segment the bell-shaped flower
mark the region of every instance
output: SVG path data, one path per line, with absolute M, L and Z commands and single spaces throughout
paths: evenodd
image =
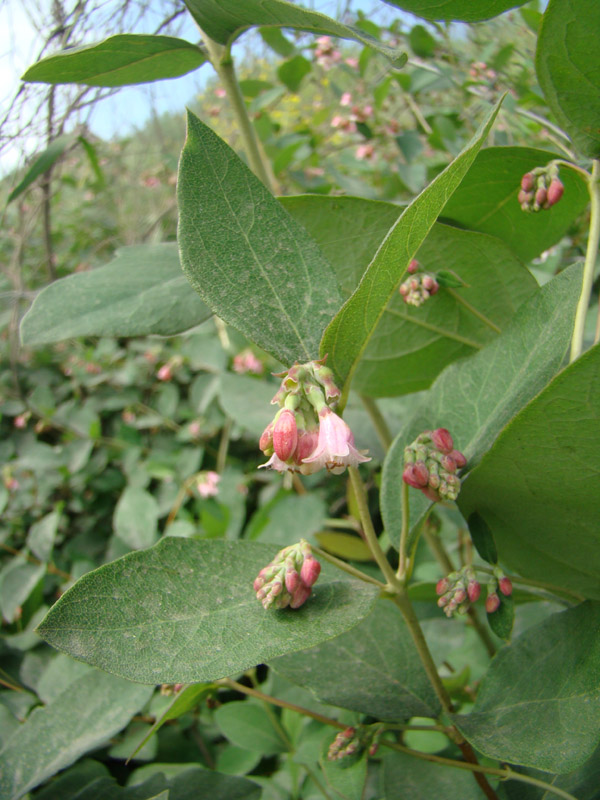
M 347 466 L 353 466 L 372 460 L 354 447 L 354 437 L 348 425 L 335 413 L 329 407 L 325 406 L 319 412 L 319 429 L 317 445 L 311 456 L 303 459 L 303 464 L 318 465 L 319 468 L 324 467 L 335 474 L 341 474 Z

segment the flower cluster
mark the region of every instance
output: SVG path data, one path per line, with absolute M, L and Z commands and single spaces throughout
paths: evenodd
M 435 592 L 439 595 L 438 606 L 443 609 L 445 614 L 449 617 L 456 613 L 462 615 L 467 612 L 471 604 L 477 601 L 481 592 L 481 584 L 476 580 L 474 570 L 470 567 L 466 567 L 457 572 L 452 572 L 437 583 Z
M 437 603 L 447 616 L 460 615 L 466 614 L 471 605 L 477 601 L 481 594 L 481 584 L 476 579 L 473 567 L 467 566 L 458 571 L 453 572 L 439 580 L 436 586 L 436 592 L 439 597 Z M 501 604 L 500 594 L 506 596 L 512 595 L 512 582 L 498 566 L 493 569 L 493 576 L 487 584 L 487 595 L 485 603 L 486 613 L 491 614 L 498 610 Z
M 353 727 L 347 727 L 336 735 L 328 750 L 327 757 L 328 761 L 340 761 L 345 760 L 352 762 L 362 754 L 366 749 L 371 757 L 374 755 L 378 747 L 378 740 L 383 728 L 361 727 L 357 728 Z M 350 767 L 350 763 L 346 764 Z
M 217 473 L 213 471 L 207 471 L 199 474 L 197 485 L 197 491 L 202 498 L 215 497 L 218 493 L 218 485 L 221 476 Z
M 422 432 L 404 451 L 404 464 L 403 479 L 408 485 L 421 490 L 429 499 L 435 502 L 442 500 L 455 500 L 460 490 L 460 479 L 455 472 L 466 465 L 466 459 L 464 455 L 454 448 L 453 440 L 448 430 L 440 428 L 435 430 Z
M 326 70 L 328 70 L 336 64 L 340 62 L 342 58 L 342 54 L 334 45 L 330 36 L 322 36 L 316 39 L 315 56 L 318 64 Z
M 524 175 L 521 180 L 521 186 L 518 196 L 518 201 L 523 211 L 532 212 L 537 212 L 542 209 L 548 209 L 560 200 L 564 191 L 564 187 L 558 176 L 558 167 L 552 162 L 544 167 L 538 167 Z
M 311 593 L 312 587 L 319 577 L 321 566 L 312 554 L 309 543 L 303 539 L 298 543 L 287 547 L 280 550 L 271 562 L 260 571 L 253 585 L 257 598 L 266 610 L 272 606 L 280 609 L 288 606 L 293 609 L 299 608 L 307 600 Z
M 289 471 L 311 474 L 323 468 L 339 475 L 349 465 L 353 466 L 370 460 L 363 451 L 357 450 L 354 445 L 354 437 L 349 427 L 334 411 L 341 394 L 333 379 L 333 372 L 323 365 L 323 361 L 314 361 L 301 365 L 297 364 L 281 375 L 283 383 L 271 402 L 281 407 L 262 434 L 259 445 L 266 456 L 270 456 L 269 461 L 261 466 L 282 472 Z
M 420 268 L 419 262 L 415 259 L 412 259 L 407 269 L 411 276 L 400 285 L 399 291 L 405 303 L 417 307 L 421 306 L 425 302 L 439 290 L 439 284 L 434 275 L 426 272 L 419 272 Z
M 249 373 L 256 375 L 262 375 L 264 368 L 263 363 L 254 354 L 250 348 L 247 348 L 234 356 L 233 361 L 233 369 L 236 373 L 241 374 Z

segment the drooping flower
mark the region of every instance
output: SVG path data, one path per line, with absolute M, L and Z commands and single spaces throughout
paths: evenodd
M 321 467 L 325 467 L 335 474 L 341 474 L 347 466 L 353 466 L 372 460 L 354 447 L 354 437 L 348 425 L 328 407 L 324 406 L 319 413 L 319 430 L 317 446 L 311 456 L 302 461 L 306 464 L 317 464 Z

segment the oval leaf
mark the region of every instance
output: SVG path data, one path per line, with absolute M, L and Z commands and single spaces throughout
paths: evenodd
M 212 313 L 191 289 L 181 270 L 176 244 L 128 246 L 118 250 L 115 259 L 104 266 L 55 281 L 40 292 L 22 320 L 20 333 L 23 345 L 32 346 L 59 341 L 76 336 L 138 336 L 151 334 L 172 335 L 196 326 L 210 317 Z
M 23 193 L 37 178 L 48 170 L 58 161 L 68 147 L 74 143 L 74 138 L 69 135 L 64 135 L 54 140 L 35 160 L 21 181 L 10 194 L 7 200 L 7 204 L 11 202 Z
M 149 683 L 186 683 L 214 680 L 240 672 L 272 658 L 309 647 L 336 636 L 357 624 L 370 612 L 378 594 L 377 588 L 362 582 L 340 579 L 341 572 L 326 564 L 311 597 L 301 609 L 263 610 L 251 586 L 259 570 L 275 556 L 276 546 L 250 542 L 204 541 L 168 537 L 149 550 L 131 553 L 82 577 L 52 608 L 37 631 L 47 642 L 83 661 L 132 680 Z
M 341 304 L 341 297 L 333 271 L 307 232 L 285 212 L 283 208 L 224 141 L 188 111 L 188 136 L 181 156 L 178 185 L 179 219 L 179 242 L 183 268 L 192 285 L 213 311 L 286 365 L 318 357 L 318 344 L 324 329 Z
M 388 4 L 412 13 L 422 18 L 430 20 L 476 22 L 490 19 L 508 10 L 524 4 L 528 0 L 383 0 Z
M 22 77 L 23 81 L 56 84 L 76 83 L 90 86 L 113 87 L 145 83 L 181 76 L 200 67 L 207 59 L 202 50 L 192 43 L 168 36 L 133 34 L 118 34 L 91 46 L 68 50 L 41 60 L 29 68 Z

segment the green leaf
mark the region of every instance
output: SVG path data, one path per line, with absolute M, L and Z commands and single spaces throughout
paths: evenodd
M 373 561 L 373 556 L 367 544 L 360 536 L 334 531 L 324 531 L 314 535 L 319 545 L 333 555 L 349 560 L 356 561 Z
M 214 718 L 217 725 L 225 737 L 235 745 L 250 751 L 257 751 L 262 753 L 266 756 L 288 751 L 289 747 L 275 727 L 269 715 L 263 707 L 247 701 L 235 701 L 224 704 L 215 711 Z
M 598 451 L 598 433 L 600 422 L 600 346 L 596 346 L 564 370 L 514 418 L 469 477 L 459 498 L 462 514 L 468 516 L 476 510 L 490 527 L 498 544 L 501 561 L 526 576 L 574 590 L 592 598 L 600 599 L 600 535 L 597 522 L 600 517 L 600 494 L 597 490 L 597 477 L 600 466 Z
M 600 80 L 600 64 L 597 53 L 599 26 L 597 0 L 550 0 L 544 14 L 538 40 L 536 56 L 536 69 L 540 85 L 550 108 L 554 113 L 559 123 L 571 137 L 579 151 L 584 155 L 596 158 L 600 155 L 600 98 L 597 91 Z
M 289 58 L 295 53 L 296 49 L 293 43 L 288 40 L 283 34 L 279 28 L 271 27 L 259 28 L 259 33 L 264 42 L 277 54 L 285 58 Z
M 340 572 L 326 564 L 310 599 L 298 610 L 264 610 L 253 593 L 252 583 L 261 568 L 270 562 L 277 549 L 272 545 L 241 541 L 204 541 L 167 537 L 149 550 L 131 553 L 82 577 L 52 608 L 37 631 L 51 645 L 108 671 L 140 682 L 163 683 L 209 681 L 235 674 L 277 656 L 309 647 L 336 636 L 354 626 L 370 612 L 378 593 L 376 587 L 351 580 L 340 580 Z
M 476 702 L 471 713 L 465 716 L 454 716 L 455 723 L 470 743 L 485 756 L 511 763 L 559 773 L 568 772 L 580 766 L 592 755 L 600 740 L 600 693 L 598 677 L 600 669 L 600 640 L 596 634 L 600 623 L 600 604 L 588 602 L 558 614 L 552 615 L 542 623 L 528 630 L 496 655 L 480 687 Z
M 211 316 L 211 312 L 191 289 L 180 267 L 176 245 L 172 244 L 128 246 L 118 250 L 115 259 L 104 266 L 55 281 L 39 293 L 21 322 L 21 340 L 26 347 L 59 341 L 76 336 L 137 336 L 155 334 L 166 336 L 175 334 L 199 324 Z
M 401 486 L 404 448 L 423 430 L 439 427 L 446 427 L 454 438 L 455 446 L 467 456 L 468 468 L 473 468 L 501 431 L 529 400 L 540 392 L 560 367 L 569 346 L 573 328 L 573 321 L 581 285 L 581 268 L 575 265 L 550 281 L 521 306 L 502 334 L 478 353 L 446 368 L 423 399 L 417 413 L 394 440 L 384 463 L 381 499 L 381 507 L 386 529 L 396 547 L 399 542 L 402 515 Z M 414 542 L 415 528 L 423 519 L 432 504 L 420 491 L 410 489 L 410 510 L 411 540 Z M 466 520 L 474 509 L 461 504 L 463 514 Z
M 598 747 L 592 756 L 578 769 L 566 774 L 560 775 L 529 769 L 521 769 L 517 771 L 546 782 L 552 786 L 568 792 L 579 800 L 598 800 L 598 787 L 600 783 L 600 747 Z M 516 781 L 506 781 L 506 792 L 509 800 L 553 800 L 557 796 L 550 791 L 528 785 L 524 794 L 524 783 Z
M 358 363 L 409 263 L 423 242 L 452 192 L 457 188 L 486 137 L 499 108 L 499 103 L 489 114 L 471 141 L 454 161 L 410 204 L 390 231 L 363 276 L 358 288 L 342 307 L 325 331 L 321 344 L 321 354 L 329 354 L 328 366 L 332 368 L 344 386 L 344 394 L 348 391 L 350 381 Z
M 317 358 L 319 340 L 326 325 L 342 302 L 333 271 L 305 230 L 285 212 L 283 208 L 229 147 L 195 116 L 188 113 L 188 137 L 181 156 L 178 186 L 179 212 L 179 241 L 183 268 L 193 286 L 212 310 L 285 364 Z
M 409 37 L 409 42 L 414 54 L 421 58 L 426 58 L 430 57 L 434 54 L 437 44 L 435 39 L 423 25 L 416 25 L 410 30 Z
M 365 621 L 349 632 L 309 650 L 269 661 L 270 666 L 289 680 L 311 691 L 323 702 L 374 716 L 380 719 L 407 719 L 414 715 L 436 717 L 439 711 L 439 703 L 426 676 L 410 634 L 398 610 L 388 600 L 382 600 Z
M 480 557 L 484 560 L 491 564 L 497 564 L 498 560 L 497 549 L 493 535 L 489 527 L 483 518 L 476 512 L 468 516 L 467 522 L 472 541 Z
M 515 618 L 514 609 L 514 600 L 512 596 L 504 596 L 501 592 L 497 592 L 500 600 L 500 605 L 495 612 L 487 614 L 488 623 L 493 632 L 500 638 L 504 640 L 509 640 L 511 636 Z
M 522 176 L 536 166 L 542 166 L 561 156 L 541 150 L 522 147 L 491 147 L 481 151 L 461 184 L 444 209 L 443 220 L 455 222 L 460 226 L 490 234 L 503 240 L 523 261 L 529 261 L 561 240 L 575 220 L 584 212 L 589 202 L 589 194 L 585 180 L 580 174 L 568 169 L 561 169 L 560 177 L 565 187 L 565 192 L 560 202 L 550 209 L 531 214 L 522 211 L 517 199 Z
M 388 4 L 409 12 L 428 20 L 476 22 L 490 19 L 501 14 L 506 11 L 524 4 L 528 0 L 383 0 Z
M 46 565 L 29 563 L 23 556 L 17 556 L 5 564 L 0 573 L 0 609 L 5 622 L 12 623 L 20 617 L 22 604 L 24 604 L 46 572 Z
M 368 762 L 365 754 L 361 754 L 355 761 L 350 757 L 337 761 L 332 761 L 327 758 L 329 747 L 333 741 L 335 736 L 334 732 L 328 732 L 323 741 L 319 761 L 327 785 L 333 790 L 335 798 L 343 798 L 343 800 L 363 800 L 367 775 Z
M 36 179 L 47 171 L 58 161 L 65 151 L 74 141 L 73 137 L 69 135 L 65 135 L 54 140 L 35 160 L 21 181 L 10 194 L 7 200 L 7 205 L 23 193 Z
M 143 489 L 131 487 L 127 487 L 121 495 L 115 509 L 113 521 L 115 534 L 132 549 L 139 549 L 150 546 L 156 542 L 157 536 L 157 522 L 159 515 L 158 505 L 154 497 Z
M 219 403 L 225 413 L 252 436 L 258 440 L 267 425 L 272 421 L 275 411 L 271 403 L 273 396 L 277 390 L 276 386 L 246 375 L 238 375 L 230 373 L 223 373 L 219 378 Z
M 425 761 L 405 753 L 387 751 L 383 760 L 383 773 L 386 798 L 397 796 L 398 787 L 402 787 L 402 796 L 414 800 L 432 800 L 432 798 L 461 798 L 461 800 L 480 800 L 482 793 L 470 772 Z
M 300 86 L 304 77 L 311 72 L 311 63 L 301 55 L 295 55 L 294 57 L 284 62 L 278 67 L 277 72 L 279 78 L 291 92 L 296 93 Z
M 252 519 L 245 533 L 247 538 L 264 542 L 281 543 L 287 545 L 292 544 L 302 538 L 312 540 L 313 534 L 321 528 L 327 515 L 327 510 L 324 500 L 316 493 L 307 493 L 303 495 L 281 491 L 273 500 L 258 510 Z
M 108 38 L 97 44 L 68 50 L 41 60 L 29 68 L 22 77 L 23 81 L 55 84 L 76 83 L 91 86 L 114 87 L 151 82 L 181 76 L 196 69 L 206 61 L 207 57 L 201 49 L 192 43 L 169 36 L 134 34 L 120 34 Z
M 60 513 L 56 510 L 43 517 L 31 526 L 28 532 L 27 539 L 27 545 L 33 554 L 39 559 L 44 562 L 49 560 L 52 551 L 60 517 Z
M 358 41 L 386 55 L 398 69 L 406 63 L 408 55 L 381 43 L 377 39 L 355 27 L 342 24 L 321 13 L 309 10 L 285 0 L 185 0 L 185 4 L 202 31 L 215 41 L 228 47 L 247 29 L 256 26 L 293 28 L 314 33 Z
M 121 730 L 150 697 L 152 689 L 134 684 L 96 670 L 89 670 L 46 706 L 34 709 L 0 754 L 0 796 L 9 800 L 18 798 L 61 769 L 74 762 L 84 753 L 94 749 Z

